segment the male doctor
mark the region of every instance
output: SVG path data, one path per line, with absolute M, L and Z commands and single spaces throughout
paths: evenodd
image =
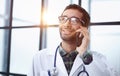
M 67 6 L 62 13 L 61 16 L 58 17 L 60 23 L 59 26 L 59 30 L 62 41 L 59 45 L 54 47 L 53 49 L 52 47 L 50 48 L 44 49 L 40 51 L 34 56 L 32 64 L 32 68 L 28 76 L 118 76 L 116 72 L 108 65 L 104 56 L 98 53 L 91 51 L 87 50 L 90 38 L 89 37 L 89 33 L 88 29 L 90 21 L 90 17 L 88 13 L 83 8 L 78 5 L 74 4 L 71 4 Z M 53 46 L 55 45 L 53 44 L 52 44 Z

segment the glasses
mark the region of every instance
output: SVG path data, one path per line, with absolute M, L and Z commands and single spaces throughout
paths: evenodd
M 71 17 L 69 18 L 66 16 L 59 16 L 58 18 L 60 23 L 63 24 L 67 22 L 68 19 L 72 25 L 76 25 L 81 23 L 83 26 L 85 23 L 85 22 L 79 18 L 75 17 Z

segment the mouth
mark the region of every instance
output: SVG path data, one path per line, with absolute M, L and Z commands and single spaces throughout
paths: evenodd
M 71 33 L 71 31 L 69 30 L 62 30 L 62 34 L 66 35 L 70 35 Z

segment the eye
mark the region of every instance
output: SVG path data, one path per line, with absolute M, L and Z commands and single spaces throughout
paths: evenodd
M 78 18 L 72 17 L 70 20 L 72 24 L 76 24 L 80 22 Z
M 68 18 L 64 16 L 59 16 L 59 22 L 61 23 L 65 23 L 66 22 Z

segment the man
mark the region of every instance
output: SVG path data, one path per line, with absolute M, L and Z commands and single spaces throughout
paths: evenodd
M 88 50 L 89 38 L 89 33 L 88 29 L 90 21 L 90 17 L 88 13 L 81 7 L 79 5 L 73 4 L 71 4 L 66 7 L 61 15 L 61 16 L 58 17 L 59 19 L 60 24 L 59 27 L 60 34 L 62 41 L 57 48 L 57 46 L 53 47 L 55 48 L 50 48 L 44 49 L 40 51 L 34 56 L 33 60 L 32 69 L 28 76 L 81 76 L 79 75 L 86 76 L 117 76 L 116 72 L 111 69 L 106 62 L 104 56 L 95 52 L 91 51 Z

